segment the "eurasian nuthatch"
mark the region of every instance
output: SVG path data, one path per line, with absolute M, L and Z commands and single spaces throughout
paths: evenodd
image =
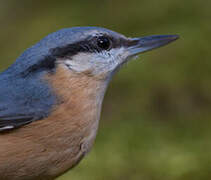
M 91 148 L 95 139 L 98 126 L 103 98 L 108 84 L 115 73 L 126 62 L 140 53 L 165 45 L 177 39 L 178 35 L 167 35 L 151 36 L 139 38 L 128 38 L 118 33 L 103 28 L 93 27 L 76 27 L 72 28 L 63 29 L 49 35 L 33 46 L 25 51 L 9 68 L 0 74 L 0 180 L 47 180 L 53 179 L 63 173 L 77 164 Z

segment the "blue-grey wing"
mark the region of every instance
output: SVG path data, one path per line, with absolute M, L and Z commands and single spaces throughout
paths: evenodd
M 56 102 L 56 96 L 52 91 L 48 83 L 41 80 L 41 75 L 32 74 L 27 77 L 22 77 L 18 75 L 16 76 L 9 76 L 4 74 L 0 74 L 0 132 L 2 132 L 21 127 L 34 121 L 43 119 L 47 117 L 52 110 Z

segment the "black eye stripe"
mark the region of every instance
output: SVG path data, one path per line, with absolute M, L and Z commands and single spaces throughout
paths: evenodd
M 104 51 L 105 50 L 109 50 L 112 48 L 117 48 L 123 46 L 124 46 L 124 39 L 116 39 L 107 35 L 100 34 L 95 36 L 90 36 L 87 38 L 81 41 L 61 47 L 54 48 L 50 50 L 51 55 L 56 58 L 63 58 L 68 56 L 69 57 L 73 56 L 81 52 L 87 52 L 91 53 Z
M 53 71 L 51 70 L 55 69 L 56 65 L 56 59 L 54 57 L 50 56 L 47 56 L 45 57 L 36 64 L 35 64 L 31 66 L 26 70 L 21 73 L 22 76 L 25 77 L 32 73 L 39 71 L 46 70 Z

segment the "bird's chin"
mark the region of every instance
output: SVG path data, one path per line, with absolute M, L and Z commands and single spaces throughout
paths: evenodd
M 135 56 L 129 56 L 118 64 L 110 73 L 110 77 L 112 77 L 118 72 L 132 60 L 139 58 L 138 57 L 138 55 L 133 55 Z

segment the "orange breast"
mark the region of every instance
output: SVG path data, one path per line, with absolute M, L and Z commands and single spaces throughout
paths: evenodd
M 31 175 L 31 179 L 51 179 L 61 174 L 78 163 L 83 156 L 90 150 L 96 136 L 103 97 L 106 89 L 106 82 L 101 79 L 95 78 L 86 74 L 80 73 L 80 74 L 72 72 L 63 65 L 59 65 L 55 74 L 45 77 L 61 101 L 47 118 L 30 124 L 24 127 L 2 135 L 0 137 L 1 146 L 0 151 L 0 174 L 2 180 L 10 179 L 17 180 L 24 179 L 22 178 Z

